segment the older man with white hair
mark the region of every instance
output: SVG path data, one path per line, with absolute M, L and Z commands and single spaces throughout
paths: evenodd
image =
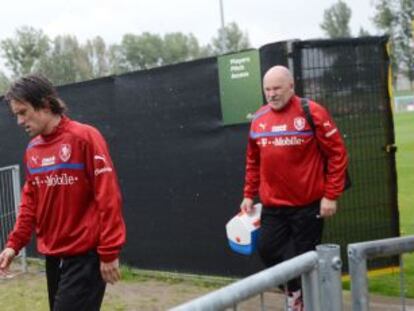
M 288 259 L 314 249 L 321 241 L 323 226 L 323 219 L 334 215 L 337 210 L 337 200 L 345 189 L 348 158 L 343 139 L 332 118 L 325 108 L 313 101 L 299 98 L 294 92 L 294 80 L 290 71 L 284 66 L 274 66 L 267 71 L 263 79 L 263 88 L 267 103 L 257 111 L 251 125 L 247 148 L 244 196 L 241 206 L 242 211 L 249 213 L 254 209 L 254 198 L 258 195 L 263 205 L 261 217 L 261 231 L 259 239 L 259 253 L 264 264 L 269 267 Z M 303 305 L 300 280 L 296 279 L 287 283 L 289 311 L 303 311 Z

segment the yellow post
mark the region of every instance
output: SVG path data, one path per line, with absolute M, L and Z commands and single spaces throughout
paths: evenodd
M 392 71 L 391 60 L 388 66 L 388 93 L 390 101 L 391 108 L 392 112 L 395 112 L 394 100 L 393 93 L 393 76 Z M 390 60 L 390 51 L 391 47 L 390 46 L 390 42 L 388 41 L 386 45 L 386 50 L 389 57 Z

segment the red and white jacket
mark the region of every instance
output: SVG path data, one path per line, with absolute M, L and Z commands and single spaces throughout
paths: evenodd
M 256 113 L 251 125 L 247 150 L 244 197 L 253 198 L 258 194 L 264 206 L 278 207 L 283 206 L 302 206 L 325 197 L 334 200 L 338 198 L 344 190 L 348 158 L 344 143 L 340 133 L 331 117 L 324 107 L 312 101 L 309 101 L 310 110 L 316 129 L 315 134 L 307 121 L 298 96 L 293 96 L 284 108 L 278 111 L 274 110 L 268 105 L 261 107 Z
M 80 254 L 96 249 L 102 261 L 109 262 L 118 258 L 121 247 L 125 243 L 126 231 L 121 209 L 122 208 L 121 195 L 114 167 L 108 151 L 107 144 L 99 131 L 91 126 L 73 121 L 63 115 L 61 122 L 52 134 L 46 136 L 40 135 L 31 140 L 25 153 L 26 175 L 26 181 L 22 193 L 22 197 L 19 214 L 15 226 L 8 239 L 7 246 L 13 249 L 17 252 L 29 242 L 33 229 L 36 233 L 38 251 L 45 255 L 62 257 Z

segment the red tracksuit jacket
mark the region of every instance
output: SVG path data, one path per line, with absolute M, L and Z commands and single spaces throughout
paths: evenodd
M 125 242 L 125 226 L 121 210 L 121 196 L 115 171 L 108 150 L 106 142 L 98 130 L 90 126 L 73 121 L 64 116 L 56 130 L 52 134 L 45 136 L 38 136 L 29 143 L 25 155 L 26 171 L 26 181 L 23 189 L 20 210 L 15 226 L 8 239 L 7 246 L 12 248 L 17 252 L 29 242 L 33 229 L 36 233 L 38 250 L 41 254 L 61 257 L 80 254 L 96 248 L 102 262 L 110 262 L 118 257 L 121 247 Z
M 293 96 L 287 105 L 279 111 L 275 111 L 268 105 L 262 107 L 256 113 L 251 125 L 247 150 L 245 187 L 244 188 L 244 197 L 253 198 L 259 193 L 261 201 L 265 206 L 303 206 L 324 197 L 333 200 L 337 199 L 344 190 L 346 171 L 348 160 L 347 154 L 342 137 L 328 112 L 319 104 L 309 101 L 310 111 L 316 127 L 316 137 L 307 121 L 300 103 L 300 97 Z

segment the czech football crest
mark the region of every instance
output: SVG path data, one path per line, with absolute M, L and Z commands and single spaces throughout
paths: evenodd
M 60 148 L 59 155 L 60 159 L 64 162 L 66 162 L 70 159 L 71 155 L 71 145 L 67 144 L 62 144 Z
M 294 127 L 299 131 L 304 129 L 306 121 L 305 120 L 303 117 L 296 117 L 294 120 Z

